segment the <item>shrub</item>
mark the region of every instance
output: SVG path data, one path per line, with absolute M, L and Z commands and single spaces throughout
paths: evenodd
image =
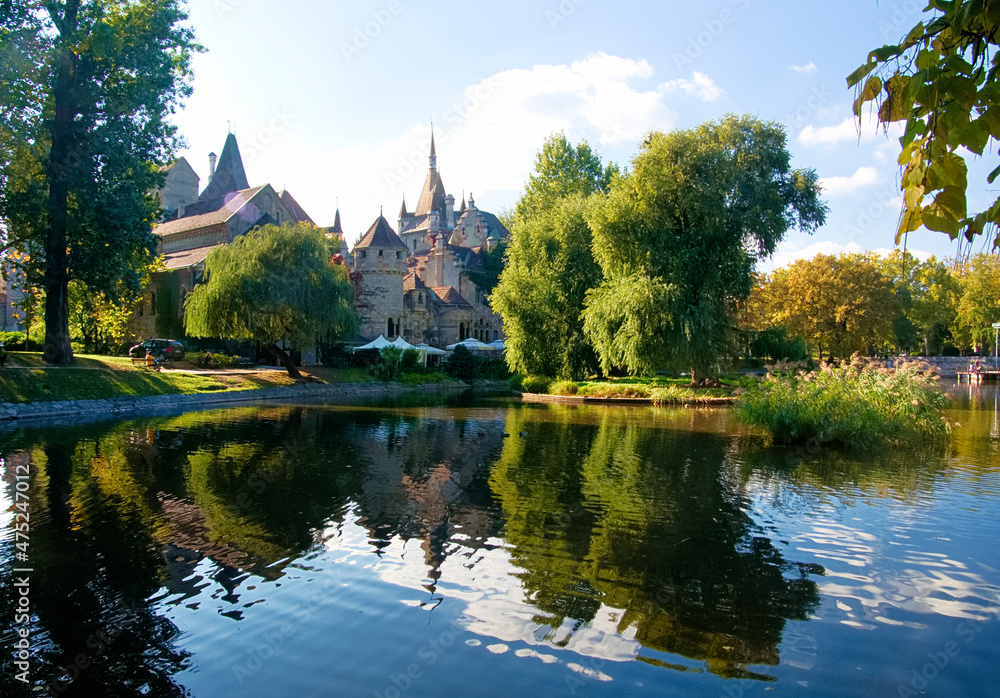
M 519 373 L 515 373 L 508 379 L 507 383 L 508 387 L 513 391 L 524 392 L 522 383 L 524 376 Z
M 575 382 L 567 380 L 555 381 L 550 385 L 548 390 L 549 394 L 560 396 L 570 396 L 577 395 L 579 391 L 579 387 Z
M 368 369 L 380 362 L 382 357 L 379 349 L 367 349 L 353 352 L 351 355 L 351 367 Z
M 415 349 L 408 349 L 403 351 L 401 359 L 401 369 L 405 372 L 411 372 L 420 368 L 420 352 Z
M 382 349 L 380 353 L 381 357 L 380 361 L 371 367 L 371 372 L 379 379 L 385 381 L 390 381 L 395 380 L 400 376 L 403 352 L 399 347 L 389 346 Z
M 586 392 L 587 396 L 602 398 L 649 398 L 652 392 L 650 386 L 612 383 L 605 383 L 589 387 Z
M 477 360 L 477 364 L 475 372 L 477 378 L 489 380 L 507 380 L 511 374 L 508 366 L 505 360 L 500 358 L 486 358 Z
M 0 339 L 7 351 L 21 351 L 25 350 L 25 332 L 2 332 L 0 335 Z
M 551 378 L 539 376 L 524 376 L 521 382 L 523 392 L 541 394 L 547 394 L 553 381 Z
M 451 376 L 463 380 L 471 380 L 476 377 L 476 359 L 470 350 L 466 346 L 458 345 L 453 351 L 445 363 L 445 372 Z
M 923 362 L 899 362 L 894 368 L 887 368 L 880 363 L 861 359 L 856 356 L 837 367 L 823 363 L 816 371 L 807 372 L 793 363 L 768 367 L 768 375 L 757 384 L 746 389 L 737 404 L 736 416 L 742 422 L 767 428 L 778 443 L 798 443 L 813 440 L 828 444 L 860 449 L 886 443 L 898 443 L 917 437 L 939 437 L 947 434 L 952 427 L 942 413 L 949 401 L 937 387 L 934 368 Z

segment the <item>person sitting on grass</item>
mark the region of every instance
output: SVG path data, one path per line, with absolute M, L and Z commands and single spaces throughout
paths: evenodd
M 211 368 L 215 367 L 216 363 L 212 356 L 210 350 L 206 350 L 205 356 L 201 358 L 200 365 L 206 368 Z

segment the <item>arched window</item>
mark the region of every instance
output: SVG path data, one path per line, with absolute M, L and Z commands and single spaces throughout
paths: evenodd
M 394 329 L 394 321 L 391 317 L 387 321 L 387 336 L 391 337 L 395 334 Z
M 151 293 L 150 308 L 150 315 L 156 315 L 156 296 L 155 292 Z
M 460 323 L 459 330 L 459 341 L 464 341 L 466 338 L 466 329 L 464 323 Z
M 378 251 L 378 256 L 379 258 L 383 257 L 383 251 L 384 250 L 380 249 Z
M 418 303 L 423 303 L 423 298 L 422 293 L 418 293 Z

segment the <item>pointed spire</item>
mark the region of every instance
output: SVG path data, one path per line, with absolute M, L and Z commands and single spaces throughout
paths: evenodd
M 336 234 L 343 236 L 343 232 L 341 220 L 341 216 L 339 210 L 339 205 L 335 215 L 335 220 L 334 225 L 330 228 L 330 232 Z
M 431 127 L 432 134 L 431 137 L 429 164 L 429 170 L 437 170 L 437 160 L 435 142 L 433 124 L 432 122 Z
M 213 175 L 209 184 L 199 197 L 199 201 L 206 201 L 211 199 L 220 198 L 228 194 L 250 188 L 247 179 L 239 149 L 235 136 L 231 132 L 227 138 Z
M 409 216 L 406 206 L 405 199 L 405 195 L 403 198 L 402 205 L 400 211 L 399 218 L 401 219 Z
M 466 211 L 467 207 L 464 189 L 463 188 L 462 201 L 459 213 L 463 213 Z

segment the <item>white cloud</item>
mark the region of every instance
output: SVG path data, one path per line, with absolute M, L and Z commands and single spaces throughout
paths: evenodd
M 893 250 L 889 248 L 880 248 L 867 250 L 854 241 L 843 244 L 828 240 L 814 242 L 806 247 L 798 247 L 793 241 L 785 241 L 779 244 L 778 248 L 770 260 L 759 265 L 760 270 L 768 272 L 778 268 L 785 267 L 798 260 L 811 259 L 820 254 L 828 255 L 855 254 L 869 252 L 884 256 L 889 255 Z M 908 252 L 921 261 L 926 261 L 932 253 L 919 249 L 907 248 Z
M 674 92 L 680 90 L 689 95 L 694 96 L 705 101 L 714 102 L 724 94 L 724 90 L 717 85 L 708 75 L 695 71 L 691 80 L 680 79 L 667 82 L 660 85 L 660 89 L 665 92 Z
M 434 121 L 439 170 L 448 192 L 461 201 L 462 191 L 474 193 L 479 207 L 495 212 L 513 202 L 533 169 L 535 154 L 546 137 L 563 130 L 574 143 L 585 137 L 599 152 L 605 145 L 636 143 L 649 131 L 673 129 L 677 116 L 667 104 L 667 90 L 640 84 L 655 74 L 649 62 L 599 53 L 571 64 L 543 65 L 500 72 L 464 89 Z M 387 135 L 376 142 L 351 144 L 335 143 L 327 150 L 307 154 L 322 170 L 287 185 L 305 209 L 320 223 L 332 220 L 332 195 L 339 196 L 349 244 L 376 219 L 381 204 L 389 221 L 395 220 L 403 195 L 412 210 L 427 172 L 430 129 L 427 123 L 416 124 L 403 133 Z M 709 77 L 697 74 L 692 82 L 700 93 L 710 93 L 714 84 Z M 345 167 L 331 167 L 326 163 L 343 163 Z
M 818 69 L 814 62 L 810 62 L 804 65 L 791 65 L 790 69 L 798 73 L 809 74 L 814 72 Z
M 797 137 L 797 141 L 807 146 L 830 146 L 847 142 L 871 142 L 878 138 L 887 139 L 895 139 L 901 135 L 903 128 L 901 124 L 895 123 L 889 125 L 887 130 L 879 125 L 874 115 L 866 114 L 859 123 L 853 116 L 846 118 L 838 124 L 818 127 L 811 124 L 804 127 Z
M 877 168 L 868 166 L 858 168 L 852 176 L 838 176 L 822 178 L 819 181 L 824 193 L 829 196 L 836 196 L 851 193 L 861 188 L 867 187 L 880 181 L 880 177 Z

